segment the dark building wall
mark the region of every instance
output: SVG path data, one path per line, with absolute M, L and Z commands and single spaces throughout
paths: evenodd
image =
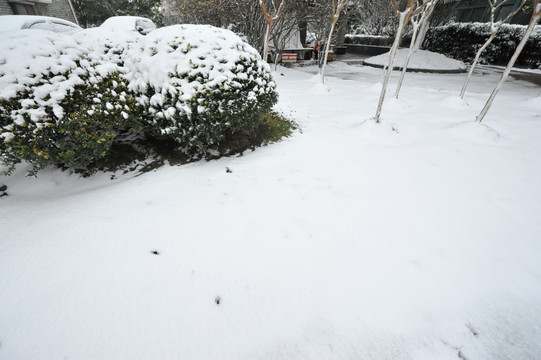
M 485 0 L 471 0 L 467 1 L 461 1 L 455 10 L 454 15 L 456 21 L 461 22 L 485 22 L 490 21 L 490 8 Z M 498 9 L 495 14 L 497 21 L 505 18 L 519 6 L 519 1 L 510 1 Z
M 490 21 L 490 8 L 485 0 L 461 0 L 457 1 L 440 2 L 436 9 L 434 16 L 432 18 L 432 24 L 435 25 L 445 23 L 450 21 L 459 22 L 486 22 Z M 510 0 L 496 12 L 496 20 L 502 19 L 518 7 L 520 0 Z M 527 24 L 531 14 L 531 9 L 521 11 L 512 18 L 508 23 L 515 24 Z
M 11 7 L 7 0 L 0 0 L 0 15 L 9 15 L 13 14 L 12 8 Z
M 69 0 L 52 0 L 52 2 L 48 4 L 40 3 L 29 1 L 16 1 L 0 0 L 0 15 L 13 15 L 14 13 L 12 5 L 13 3 L 17 3 L 24 4 L 31 7 L 36 15 L 50 16 L 64 19 L 69 21 L 76 22 L 75 17 L 70 6 Z

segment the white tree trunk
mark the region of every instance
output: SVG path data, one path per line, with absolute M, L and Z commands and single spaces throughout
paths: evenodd
M 403 66 L 401 74 L 395 93 L 394 97 L 398 99 L 399 94 L 406 72 L 407 68 L 409 64 L 414 48 L 417 35 L 419 28 L 419 23 L 417 23 L 412 20 L 412 25 L 413 31 L 412 38 L 409 49 L 408 48 L 408 53 L 404 63 Z
M 331 42 L 335 27 L 339 19 L 341 12 L 350 1 L 351 0 L 341 0 L 337 3 L 333 0 L 332 3 L 332 20 L 328 38 L 326 45 L 323 62 L 320 68 L 321 81 L 324 83 L 326 66 L 330 50 Z
M 264 44 L 263 59 L 266 63 L 268 60 L 269 46 L 271 33 L 272 29 L 272 23 L 267 23 L 267 27 L 266 31 Z
M 491 33 L 491 36 L 487 40 L 483 46 L 477 52 L 473 62 L 472 63 L 469 71 L 462 88 L 461 90 L 460 97 L 463 99 L 468 85 L 471 77 L 476 66 L 482 53 L 491 43 L 495 37 L 497 33 Z
M 326 46 L 324 54 L 323 64 L 320 70 L 321 78 L 321 82 L 324 83 L 325 77 L 326 66 L 330 49 L 332 38 L 332 37 L 336 23 L 338 19 L 339 18 L 335 16 L 333 19 Z
M 427 32 L 430 26 L 430 20 L 432 15 L 435 8 L 435 6 L 434 6 L 430 8 L 430 9 L 424 20 L 421 24 L 421 26 L 418 32 L 417 38 L 414 45 L 413 50 L 417 50 L 421 49 L 421 47 L 426 37 Z
M 400 13 L 399 23 L 396 35 L 392 46 L 389 54 L 388 65 L 387 63 L 383 81 L 382 88 L 375 117 L 376 123 L 379 123 L 383 104 L 385 97 L 388 85 L 388 83 L 392 73 L 394 62 L 399 45 L 405 25 L 405 21 L 406 17 L 412 9 L 408 7 L 405 11 Z
M 492 104 L 495 97 L 503 85 L 516 61 L 524 47 L 535 27 L 537 23 L 541 18 L 541 4 L 538 0 L 536 3 L 536 8 L 524 35 L 517 47 L 498 83 L 492 92 L 484 107 L 476 119 L 477 122 L 482 122 L 482 121 L 488 112 Z

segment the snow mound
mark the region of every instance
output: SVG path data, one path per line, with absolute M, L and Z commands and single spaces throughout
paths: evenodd
M 412 54 L 407 70 L 414 71 L 441 72 L 462 72 L 466 71 L 466 66 L 462 61 L 451 59 L 444 55 L 425 50 L 415 50 Z M 377 67 L 387 66 L 389 53 L 379 55 L 369 58 L 364 61 L 365 66 L 366 65 Z M 401 69 L 404 65 L 408 52 L 408 48 L 398 49 L 394 64 L 394 69 Z

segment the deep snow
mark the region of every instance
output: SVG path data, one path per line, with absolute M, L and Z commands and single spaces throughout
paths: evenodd
M 0 176 L 0 185 L 6 184 L 8 196 L 0 197 L 0 359 L 6 359 L 363 359 L 532 359 L 541 358 L 541 223 L 538 218 L 541 211 L 541 89 L 530 83 L 511 80 L 500 93 L 483 126 L 472 122 L 498 79 L 498 74 L 475 75 L 464 102 L 457 96 L 465 74 L 443 75 L 407 74 L 400 100 L 389 98 L 383 109 L 383 123 L 377 126 L 372 121 L 380 91 L 381 69 L 330 63 L 325 86 L 320 84 L 314 66 L 300 70 L 280 68 L 275 75 L 281 97 L 277 108 L 297 121 L 302 130 L 281 142 L 235 157 L 164 168 L 140 176 L 101 174 L 86 179 L 50 168 L 39 173 L 37 178 L 25 178 L 23 167 L 10 177 Z

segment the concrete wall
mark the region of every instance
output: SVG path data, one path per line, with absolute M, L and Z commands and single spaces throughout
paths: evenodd
M 50 16 L 60 18 L 74 22 L 76 22 L 76 20 L 69 3 L 69 0 L 52 0 L 51 4 L 36 3 L 35 2 L 33 6 L 37 15 Z M 12 15 L 13 11 L 9 1 L 7 0 L 0 0 L 0 15 Z M 21 1 L 21 3 L 29 4 L 29 1 Z

